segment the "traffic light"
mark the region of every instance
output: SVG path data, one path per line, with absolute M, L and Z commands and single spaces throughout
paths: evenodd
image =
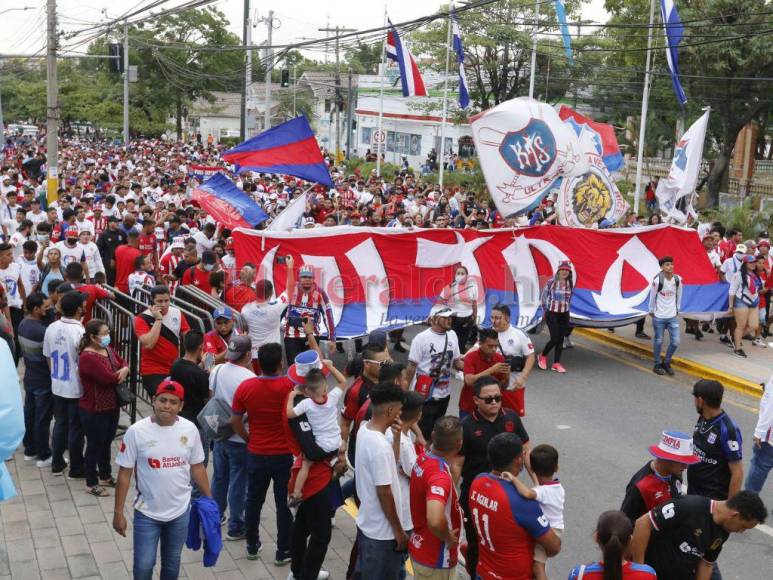
M 281 72 L 281 82 L 280 80 L 281 87 L 285 88 L 289 87 L 290 82 L 289 75 L 289 69 L 282 69 Z
M 109 51 L 109 56 L 119 58 L 109 58 L 109 71 L 116 73 L 124 73 L 124 48 L 122 43 L 111 43 L 108 45 Z

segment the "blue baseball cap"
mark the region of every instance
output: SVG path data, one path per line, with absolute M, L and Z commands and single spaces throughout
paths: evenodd
M 233 312 L 231 308 L 227 306 L 223 306 L 215 309 L 213 313 L 213 319 L 224 318 L 229 320 L 233 318 Z

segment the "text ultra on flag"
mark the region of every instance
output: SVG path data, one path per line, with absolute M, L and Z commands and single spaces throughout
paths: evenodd
M 388 58 L 398 63 L 400 74 L 402 93 L 404 97 L 413 96 L 428 96 L 422 76 L 413 56 L 398 34 L 397 30 L 390 21 L 387 36 L 386 52 Z

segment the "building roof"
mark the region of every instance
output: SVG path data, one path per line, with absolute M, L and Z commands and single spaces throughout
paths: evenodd
M 190 106 L 189 115 L 195 117 L 212 117 L 235 118 L 240 118 L 241 104 L 241 95 L 238 93 L 231 93 L 215 91 L 211 92 L 215 100 L 211 103 L 201 96 Z

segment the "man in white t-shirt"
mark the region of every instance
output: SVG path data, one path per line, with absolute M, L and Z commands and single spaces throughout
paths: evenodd
M 406 523 L 401 520 L 401 504 L 409 498 L 403 499 L 393 450 L 384 433 L 391 428 L 399 429 L 399 422 L 404 394 L 399 387 L 380 383 L 370 391 L 372 418 L 358 430 L 355 460 L 357 475 L 355 479 L 357 494 L 360 504 L 356 521 L 358 529 L 358 554 L 357 569 L 361 578 L 374 578 L 395 579 L 399 578 L 407 556 L 408 535 L 404 532 Z
M 450 398 L 450 379 L 453 370 L 463 370 L 463 364 L 456 333 L 451 329 L 455 312 L 449 307 L 437 304 L 431 311 L 429 319 L 431 327 L 415 336 L 412 342 L 408 357 L 407 375 L 410 384 L 415 380 L 414 390 L 424 395 L 426 400 L 419 426 L 424 437 L 429 440 L 435 421 L 446 414 Z
M 223 514 L 228 506 L 229 515 L 226 539 L 233 541 L 239 540 L 245 537 L 245 527 L 244 512 L 246 496 L 248 454 L 246 442 L 241 436 L 234 434 L 228 440 L 215 441 L 213 453 L 213 473 L 212 486 L 213 496 Z M 225 355 L 226 362 L 210 369 L 210 392 L 213 397 L 220 401 L 232 412 L 234 394 L 243 381 L 255 377 L 251 365 L 251 340 L 243 335 L 232 334 Z
M 681 278 L 674 273 L 674 267 L 673 258 L 666 256 L 659 259 L 661 271 L 651 283 L 649 305 L 649 312 L 652 317 L 654 332 L 653 346 L 654 360 L 653 372 L 659 375 L 668 374 L 672 377 L 675 373 L 671 367 L 671 360 L 680 342 L 680 324 L 678 316 L 680 308 L 682 293 Z M 663 359 L 661 359 L 664 334 L 667 329 L 669 336 L 669 345 Z
M 203 496 L 212 497 L 204 463 L 204 453 L 198 429 L 194 423 L 177 415 L 183 407 L 184 389 L 180 383 L 167 379 L 158 385 L 152 402 L 153 414 L 130 426 L 123 438 L 116 461 L 120 467 L 116 488 L 113 527 L 122 537 L 126 535 L 127 523 L 124 510 L 132 475 L 135 471 L 136 491 L 133 522 L 133 572 L 135 578 L 151 578 L 160 540 L 161 546 L 161 559 L 160 574 L 162 578 L 178 578 L 182 548 L 188 533 L 192 485 L 191 478 Z
M 515 395 L 511 407 L 521 416 L 525 416 L 525 392 L 527 380 L 534 366 L 536 357 L 533 345 L 531 341 L 524 332 L 517 328 L 511 326 L 511 312 L 509 306 L 499 303 L 493 307 L 490 316 L 492 327 L 498 334 L 498 343 L 497 350 L 505 357 L 506 363 L 510 357 L 523 357 L 523 369 L 518 373 L 514 368 L 510 373 L 507 391 L 514 391 Z M 521 361 L 517 358 L 511 362 Z
M 26 294 L 23 282 L 21 276 L 21 266 L 18 262 L 14 261 L 13 254 L 13 250 L 10 244 L 6 243 L 0 243 L 0 284 L 4 286 L 7 305 L 9 307 L 14 336 L 17 332 L 18 326 L 23 318 L 23 305 L 26 298 Z M 17 340 L 15 361 L 18 362 L 19 345 Z
M 253 368 L 258 372 L 259 368 L 257 364 L 258 350 L 261 345 L 269 343 L 282 343 L 280 332 L 280 320 L 288 304 L 287 291 L 277 297 L 273 297 L 274 287 L 271 281 L 264 279 L 257 282 L 255 288 L 256 300 L 245 305 L 241 311 L 241 315 L 248 328 L 248 333 L 252 343 L 252 350 Z M 294 263 L 292 256 L 287 255 L 286 260 L 286 288 L 294 288 L 295 284 Z
M 199 258 L 200 258 L 205 250 L 213 250 L 213 249 L 217 242 L 217 237 L 215 236 L 216 228 L 214 224 L 206 223 L 201 231 L 197 231 L 192 237 L 196 242 L 196 247 Z
M 79 415 L 79 401 L 82 391 L 78 370 L 78 346 L 85 331 L 80 321 L 83 315 L 83 304 L 85 296 L 75 290 L 62 295 L 57 305 L 62 317 L 50 325 L 46 330 L 43 345 L 43 354 L 48 360 L 50 370 L 55 422 L 52 434 L 52 473 L 56 476 L 63 475 L 66 463 L 63 455 L 66 448 L 69 453 L 69 467 L 68 478 L 85 478 L 83 458 L 84 437 Z

